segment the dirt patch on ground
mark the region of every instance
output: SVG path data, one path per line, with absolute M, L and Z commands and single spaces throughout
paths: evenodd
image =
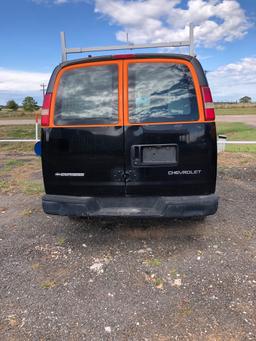
M 223 167 L 228 169 L 233 168 L 242 168 L 247 166 L 256 168 L 255 167 L 256 163 L 256 154 L 254 153 L 246 153 L 227 152 L 223 153 L 218 154 L 218 163 L 219 167 L 223 168 Z
M 0 192 L 5 193 L 9 195 L 16 193 L 33 194 L 37 195 L 43 193 L 43 185 L 41 167 L 41 162 L 39 158 L 34 157 L 30 157 L 27 155 L 16 156 L 3 154 L 5 155 L 0 155 Z
M 251 126 L 256 127 L 256 115 L 216 115 L 216 121 L 219 122 L 240 122 L 245 123 Z
M 25 163 L 12 161 L 7 157 L 1 157 L 0 179 L 14 186 L 9 190 L 0 190 L 0 328 L 0 340 L 194 340 L 198 341 L 235 340 L 256 340 L 256 278 L 255 274 L 256 252 L 256 161 L 254 155 L 225 153 L 219 157 L 218 193 L 220 197 L 220 205 L 217 214 L 199 222 L 190 220 L 92 219 L 82 219 L 70 220 L 65 217 L 46 216 L 41 209 L 40 191 L 25 191 L 22 183 L 30 181 L 42 181 L 40 175 L 40 160 L 26 157 Z
M 246 188 L 252 188 L 252 190 L 256 188 L 255 184 L 256 174 L 256 153 L 230 153 L 226 152 L 219 155 L 219 165 L 218 169 L 219 177 L 223 177 L 227 179 L 231 178 L 238 181 L 241 180 L 245 180 L 247 183 L 243 185 L 241 182 L 240 184 Z

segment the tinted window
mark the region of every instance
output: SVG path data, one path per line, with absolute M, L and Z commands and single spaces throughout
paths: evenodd
M 106 65 L 104 66 L 93 66 L 66 71 L 61 78 L 58 89 L 55 107 L 55 124 L 112 124 L 118 122 L 118 69 L 117 65 Z
M 143 122 L 168 122 L 177 121 L 198 120 L 198 109 L 196 95 L 192 77 L 187 66 L 181 64 L 167 63 L 137 63 L 129 65 L 129 121 L 134 123 Z

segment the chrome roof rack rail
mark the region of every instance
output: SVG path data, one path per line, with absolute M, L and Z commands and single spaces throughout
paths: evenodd
M 180 47 L 189 46 L 189 53 L 191 56 L 195 56 L 194 47 L 194 29 L 193 24 L 189 24 L 189 40 L 185 41 L 163 42 L 164 43 L 141 44 L 134 44 L 130 43 L 126 45 L 117 45 L 109 46 L 82 48 L 67 48 L 65 36 L 65 32 L 60 33 L 61 40 L 62 62 L 67 61 L 68 54 L 82 53 L 95 52 L 104 51 L 127 50 L 144 49 L 149 48 L 153 48 L 176 47 Z

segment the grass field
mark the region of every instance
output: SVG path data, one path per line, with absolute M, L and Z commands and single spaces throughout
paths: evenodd
M 237 106 L 237 107 L 230 108 L 232 107 L 226 108 L 215 108 L 216 115 L 256 115 L 256 106 L 254 107 L 241 107 Z
M 253 128 L 243 123 L 228 123 L 217 123 L 217 135 L 226 135 L 229 140 L 241 140 L 256 141 L 256 128 Z M 0 126 L 0 139 L 31 139 L 35 138 L 35 125 L 22 125 L 20 126 Z M 18 143 L 0 143 L 0 151 L 9 151 L 26 152 L 30 151 L 33 152 L 34 143 Z M 256 145 L 227 145 L 226 148 L 227 151 L 248 152 L 256 152 Z
M 224 122 L 226 123 L 217 123 L 217 134 L 220 135 L 226 135 L 228 140 L 239 141 L 237 140 L 250 141 L 256 141 L 256 128 L 251 127 L 243 123 L 233 122 L 235 123 L 228 123 Z M 226 148 L 227 151 L 236 152 L 251 152 L 255 153 L 256 151 L 256 144 L 254 145 L 227 145 Z
M 256 115 L 256 105 L 251 104 L 245 105 L 247 104 L 235 104 L 225 105 L 217 104 L 216 103 L 215 108 L 216 115 Z M 11 111 L 4 109 L 3 108 L 0 112 L 0 120 L 3 119 L 35 119 L 36 113 L 38 113 L 41 111 L 31 113 L 29 112 L 25 112 L 21 109 L 20 109 L 16 111 Z
M 35 126 L 33 125 L 21 125 L 19 126 L 0 126 L 0 139 L 34 139 L 35 137 Z M 34 143 L 32 142 L 24 142 L 2 143 L 1 141 L 0 146 L 0 153 L 1 151 L 8 152 L 33 152 Z
M 35 125 L 22 125 L 16 126 L 12 125 L 14 126 L 0 126 L 0 139 L 31 139 L 35 137 Z
M 34 119 L 36 115 L 36 112 L 25 112 L 22 110 L 12 111 L 3 109 L 1 110 L 0 111 L 0 119 Z

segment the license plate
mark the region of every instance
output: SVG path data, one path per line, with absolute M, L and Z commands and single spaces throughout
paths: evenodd
M 132 159 L 134 160 L 133 164 L 137 166 L 141 166 L 152 165 L 150 166 L 159 165 L 168 165 L 172 164 L 172 165 L 177 163 L 177 145 L 170 145 L 164 144 L 166 145 L 144 145 L 134 146 L 133 145 L 134 151 L 133 155 L 136 156 Z

